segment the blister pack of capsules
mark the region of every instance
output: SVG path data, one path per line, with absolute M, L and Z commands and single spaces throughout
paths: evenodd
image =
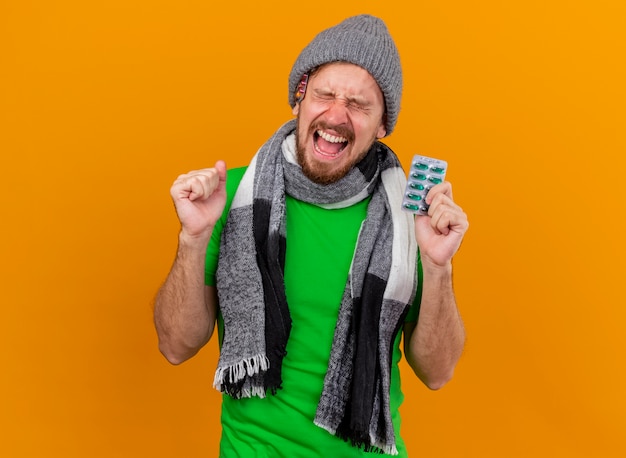
M 444 182 L 447 169 L 447 162 L 442 160 L 416 154 L 413 158 L 407 179 L 407 183 L 402 204 L 402 208 L 407 211 L 420 215 L 427 215 L 429 206 L 425 203 L 425 198 L 430 189 L 435 185 Z

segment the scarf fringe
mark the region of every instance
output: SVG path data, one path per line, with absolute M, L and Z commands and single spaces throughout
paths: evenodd
M 378 448 L 382 453 L 390 455 L 398 455 L 399 453 L 395 445 L 390 444 L 390 445 L 379 443 L 374 443 L 373 446 L 374 447 Z
M 269 360 L 265 354 L 257 354 L 257 355 L 244 359 L 234 364 L 224 367 L 218 368 L 215 373 L 213 387 L 222 392 L 227 390 L 227 386 L 232 386 L 247 377 L 251 377 L 262 372 L 266 372 L 269 368 L 270 364 Z M 244 397 L 258 396 L 265 397 L 265 387 L 252 386 L 241 389 L 241 396 Z
M 365 452 L 369 452 L 381 454 L 394 455 L 398 455 L 399 453 L 395 444 L 387 444 L 380 442 L 378 442 L 374 436 L 370 434 L 370 443 L 353 440 L 351 437 L 337 433 L 337 430 L 315 419 L 314 424 L 319 427 L 325 430 L 331 434 L 340 438 L 347 442 L 349 441 L 355 447 L 364 449 Z
M 256 396 L 260 398 L 265 398 L 266 394 L 266 391 L 264 387 L 254 386 L 253 386 L 249 388 L 243 388 L 240 392 L 240 398 L 250 398 L 254 396 Z

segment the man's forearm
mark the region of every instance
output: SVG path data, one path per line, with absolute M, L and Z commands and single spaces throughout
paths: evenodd
M 207 242 L 206 238 L 201 239 L 185 237 L 181 232 L 176 258 L 167 279 L 157 294 L 154 311 L 154 318 L 159 340 L 159 349 L 172 364 L 179 364 L 191 357 L 209 340 L 213 332 L 215 320 L 216 300 L 212 294 L 213 290 L 204 285 L 204 270 Z
M 413 329 L 409 328 L 405 336 L 409 341 L 406 348 L 407 360 L 417 375 L 429 388 L 434 389 L 440 388 L 451 379 L 457 362 L 461 355 L 465 340 L 465 333 L 462 321 L 458 311 L 452 285 L 452 268 L 451 263 L 443 267 L 423 265 L 423 286 L 420 311 L 417 326 Z

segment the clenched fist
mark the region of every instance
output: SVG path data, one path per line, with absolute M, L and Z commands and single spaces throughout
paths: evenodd
M 459 248 L 465 233 L 469 226 L 467 216 L 462 209 L 454 202 L 452 194 L 452 185 L 448 182 L 444 182 L 433 187 L 426 196 L 426 203 L 429 204 L 428 216 L 415 216 L 415 228 L 416 238 L 419 246 L 423 261 L 428 262 L 436 266 L 445 266 L 450 261 Z
M 214 167 L 189 172 L 178 177 L 170 189 L 170 193 L 175 205 L 176 211 L 181 224 L 181 233 L 192 238 L 209 238 L 215 224 L 222 214 L 226 200 L 226 164 L 222 161 L 217 161 Z

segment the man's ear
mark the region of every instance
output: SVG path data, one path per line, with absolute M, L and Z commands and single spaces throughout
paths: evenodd
M 297 101 L 292 109 L 292 114 L 295 116 L 297 116 L 299 112 L 299 109 L 300 103 L 298 102 Z
M 387 133 L 385 126 L 385 125 L 384 121 L 379 127 L 376 135 L 377 139 L 379 139 L 385 137 Z
M 386 110 L 385 110 L 382 117 L 381 124 L 378 129 L 376 137 L 378 138 L 376 139 L 381 139 L 387 135 L 386 124 L 387 126 L 387 121 L 388 119 Z

